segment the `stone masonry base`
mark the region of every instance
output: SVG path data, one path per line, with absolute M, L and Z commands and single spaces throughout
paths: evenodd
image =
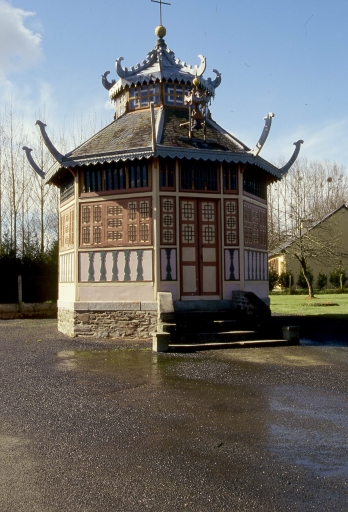
M 18 304 L 0 304 L 0 319 L 16 319 L 53 318 L 57 317 L 57 303 L 20 303 Z
M 152 332 L 156 330 L 157 314 L 157 309 L 144 311 L 138 310 L 90 310 L 82 310 L 75 311 L 58 308 L 58 330 L 72 337 L 93 337 L 118 339 L 151 340 Z

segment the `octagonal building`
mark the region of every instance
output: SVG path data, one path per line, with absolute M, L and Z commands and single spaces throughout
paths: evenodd
M 295 143 L 295 150 L 287 165 L 280 169 L 263 159 L 259 154 L 270 130 L 273 114 L 266 115 L 262 133 L 254 148 L 250 148 L 215 122 L 210 111 L 211 102 L 221 81 L 221 74 L 215 70 L 213 78 L 204 78 L 206 59 L 200 55 L 200 64 L 193 67 L 177 59 L 164 40 L 165 29 L 161 26 L 156 28 L 157 42 L 144 61 L 128 69 L 122 66 L 122 58 L 115 60 L 118 80 L 108 81 L 108 71 L 101 78 L 115 107 L 114 120 L 108 125 L 74 150 L 64 155 L 53 146 L 41 122 L 37 121 L 46 145 L 57 161 L 43 178 L 60 188 L 59 249 L 59 285 L 58 318 L 59 330 L 71 336 L 92 336 L 137 339 L 147 337 L 155 330 L 160 298 L 164 293 L 176 309 L 186 310 L 222 309 L 233 305 L 233 291 L 251 291 L 268 303 L 267 239 L 267 185 L 283 176 L 297 157 L 302 141 Z M 28 150 L 27 154 L 34 168 L 40 173 Z

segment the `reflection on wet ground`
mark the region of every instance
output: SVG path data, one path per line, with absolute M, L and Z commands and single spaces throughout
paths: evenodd
M 308 339 L 303 338 L 300 343 L 302 347 L 303 346 L 324 347 L 348 347 L 348 340 L 346 341 L 338 340 L 334 340 L 334 339 L 319 343 L 319 342 Z
M 343 482 L 348 476 L 348 405 L 346 399 L 346 388 L 337 390 L 333 376 L 327 375 L 328 369 L 348 363 L 348 351 L 344 348 L 310 346 L 305 342 L 303 347 L 268 348 L 226 351 L 217 351 L 201 354 L 154 354 L 147 350 L 108 350 L 63 352 L 58 354 L 68 371 L 72 369 L 108 375 L 122 390 L 144 386 L 170 391 L 171 400 L 167 410 L 159 409 L 157 414 L 170 421 L 170 431 L 174 428 L 177 436 L 192 440 L 207 452 L 219 448 L 221 456 L 238 458 L 232 449 L 236 442 L 245 439 L 258 450 L 265 450 L 280 463 L 310 471 L 312 476 L 338 479 Z M 311 384 L 303 382 L 303 371 L 314 372 Z M 192 434 L 199 431 L 199 435 L 192 438 Z
M 348 377 L 348 347 L 342 345 L 306 344 L 302 346 L 224 350 L 189 354 L 153 354 L 148 343 L 121 343 L 116 347 L 107 341 L 86 339 L 72 340 L 57 332 L 55 321 L 10 321 L 0 325 L 0 443 L 1 453 L 0 476 L 0 510 L 22 512 L 55 512 L 59 510 L 118 512 L 151 510 L 165 512 L 188 511 L 229 512 L 292 512 L 314 510 L 318 512 L 348 511 L 347 466 L 348 410 L 347 399 Z

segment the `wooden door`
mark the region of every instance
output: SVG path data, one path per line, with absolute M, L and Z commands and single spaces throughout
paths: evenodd
M 216 299 L 220 294 L 219 250 L 218 207 L 218 201 L 211 199 L 206 200 L 198 199 L 180 199 L 180 231 L 181 253 L 181 294 L 183 297 L 192 296 L 214 296 Z

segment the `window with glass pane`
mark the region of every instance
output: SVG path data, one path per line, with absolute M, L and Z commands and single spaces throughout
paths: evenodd
M 130 109 L 144 108 L 149 107 L 151 101 L 156 105 L 160 105 L 160 88 L 159 84 L 152 84 L 138 87 L 132 87 L 129 92 L 129 105 Z
M 181 107 L 185 106 L 184 103 L 184 97 L 187 93 L 189 88 L 179 84 L 165 84 L 164 88 L 165 94 L 165 98 L 164 100 L 165 104 L 175 106 Z
M 223 186 L 225 191 L 232 191 L 236 192 L 237 190 L 237 176 L 238 164 L 237 164 L 233 162 L 229 163 L 225 162 L 223 164 Z
M 257 168 L 254 166 L 249 166 L 245 171 L 243 177 L 243 190 L 246 192 L 261 198 L 261 199 L 267 200 L 267 182 L 265 178 L 264 174 L 261 169 Z
M 218 172 L 221 164 L 214 162 L 206 162 L 201 160 L 197 161 L 183 159 L 181 166 L 181 189 L 185 190 L 216 191 L 218 190 Z
M 134 160 L 133 162 L 127 163 L 123 162 L 113 163 L 103 166 L 99 165 L 92 167 L 85 168 L 84 173 L 83 193 L 90 192 L 113 191 L 124 190 L 130 188 L 143 188 L 149 186 L 148 165 L 146 160 Z
M 175 159 L 172 159 L 168 157 L 166 158 L 160 158 L 159 162 L 160 174 L 160 187 L 163 188 L 174 188 L 175 161 Z

